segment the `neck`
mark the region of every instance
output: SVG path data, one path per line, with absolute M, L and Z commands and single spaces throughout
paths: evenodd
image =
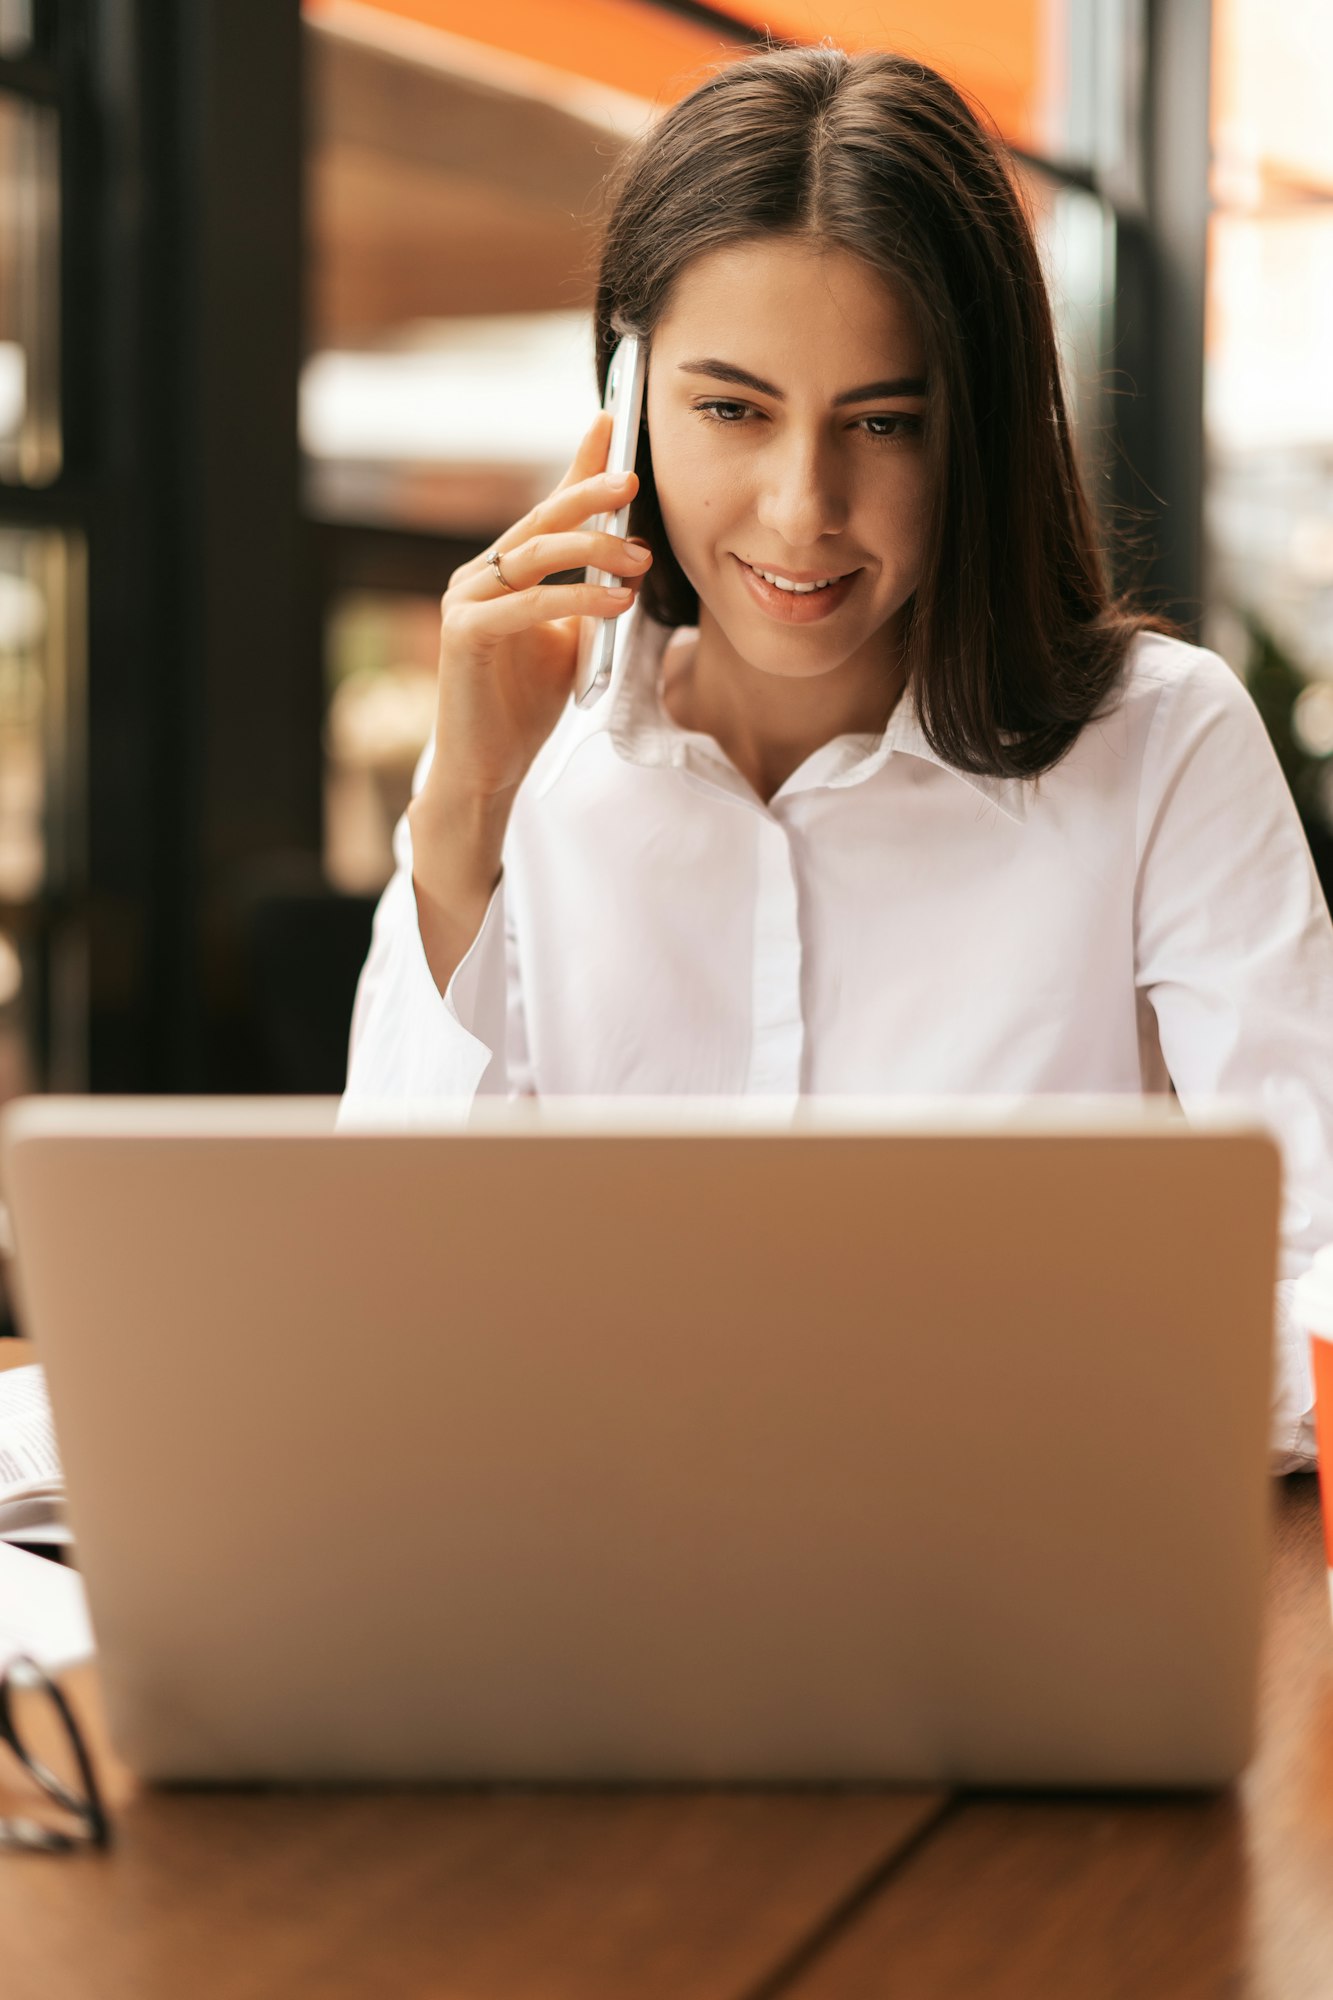
M 763 671 L 738 654 L 707 609 L 701 605 L 697 648 L 667 665 L 663 694 L 668 713 L 681 726 L 711 734 L 765 804 L 813 752 L 842 734 L 882 732 L 903 688 L 900 617 L 879 631 L 861 650 L 824 674 L 788 676 Z

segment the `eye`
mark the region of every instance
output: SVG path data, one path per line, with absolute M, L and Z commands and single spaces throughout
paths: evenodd
M 924 421 L 918 416 L 895 413 L 869 416 L 857 421 L 866 426 L 866 435 L 878 441 L 898 442 L 921 435 Z
M 725 399 L 711 399 L 694 404 L 694 410 L 706 420 L 727 424 L 735 424 L 753 413 L 750 406 L 741 402 Z

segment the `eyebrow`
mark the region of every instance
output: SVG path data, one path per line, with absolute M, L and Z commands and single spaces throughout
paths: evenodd
M 706 358 L 680 364 L 680 372 L 704 375 L 737 386 L 745 387 L 779 401 L 785 401 L 784 392 L 772 384 L 733 364 L 718 359 Z M 875 382 L 842 392 L 833 399 L 834 408 L 885 397 L 924 397 L 927 387 L 925 379 L 920 377 L 899 377 Z

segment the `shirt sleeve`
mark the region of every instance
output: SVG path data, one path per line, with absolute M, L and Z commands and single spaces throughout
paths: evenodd
M 1163 1059 L 1187 1117 L 1192 1101 L 1219 1095 L 1241 1099 L 1262 1117 L 1280 1144 L 1284 1166 L 1272 1425 L 1272 1465 L 1276 1473 L 1304 1469 L 1314 1464 L 1313 1395 L 1307 1347 L 1290 1302 L 1295 1280 L 1333 1235 L 1333 923 L 1286 780 L 1253 700 L 1223 659 L 1200 651 L 1188 673 L 1162 687 L 1147 746 L 1140 803 L 1136 917 L 1137 981 L 1155 1013 Z
M 405 813 L 393 833 L 394 871 L 375 912 L 370 950 L 359 980 L 352 1016 L 347 1080 L 338 1115 L 338 1128 L 436 1126 L 463 1116 L 476 1095 L 514 1095 L 532 1091 L 516 941 L 507 919 L 504 870 L 493 892 L 477 936 L 441 994 L 432 975 L 421 938 L 414 887 L 411 831 Z M 433 747 L 428 745 L 413 776 L 413 795 L 421 790 Z

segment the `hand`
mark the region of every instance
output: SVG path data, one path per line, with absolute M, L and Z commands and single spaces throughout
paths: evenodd
M 611 416 L 603 412 L 593 421 L 559 487 L 497 540 L 505 582 L 483 553 L 454 572 L 442 602 L 435 755 L 425 784 L 436 802 L 499 803 L 511 798 L 562 711 L 573 683 L 581 617 L 618 616 L 633 603 L 634 587 L 652 563 L 647 547 L 585 527 L 589 517 L 621 508 L 638 487 L 634 473 L 613 477 L 604 471 L 611 431 Z M 543 576 L 578 567 L 595 567 L 630 581 L 621 589 L 578 583 L 544 584 Z
M 423 788 L 407 810 L 413 853 L 413 884 L 426 959 L 441 993 L 476 935 L 500 872 L 504 834 L 517 788 L 560 715 L 573 685 L 581 618 L 617 616 L 632 605 L 637 584 L 652 562 L 647 547 L 585 527 L 590 516 L 616 511 L 632 497 L 638 483 L 633 473 L 613 478 L 605 473 L 612 419 L 604 411 L 593 421 L 559 487 L 496 542 L 509 588 L 483 553 L 454 572 L 442 601 L 435 751 Z M 581 565 L 633 580 L 622 590 L 580 583 L 543 584 L 542 577 Z

